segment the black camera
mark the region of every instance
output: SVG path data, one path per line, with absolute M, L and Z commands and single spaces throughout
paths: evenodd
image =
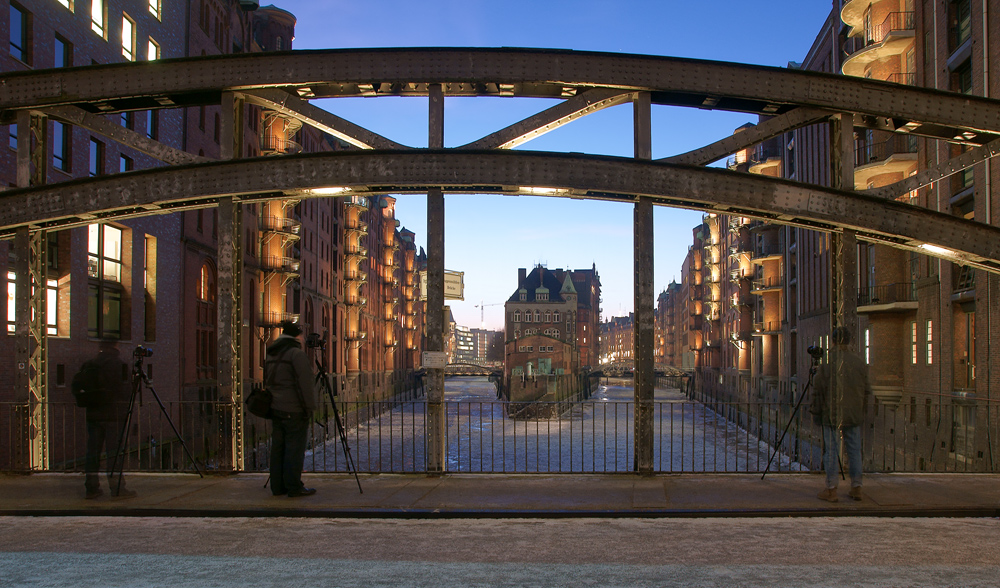
M 133 355 L 136 357 L 151 357 L 153 354 L 153 350 L 149 348 L 140 345 L 135 348 Z
M 807 347 L 807 353 L 811 356 L 816 360 L 821 360 L 824 354 L 824 349 L 821 347 L 816 345 Z
M 317 348 L 325 350 L 326 342 L 324 337 L 317 333 L 310 333 L 306 339 L 306 344 L 308 348 Z

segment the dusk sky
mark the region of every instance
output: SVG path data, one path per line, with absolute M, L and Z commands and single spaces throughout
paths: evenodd
M 376 0 L 277 0 L 274 4 L 298 17 L 293 49 L 388 47 L 514 47 L 551 48 L 685 57 L 784 67 L 791 61 L 802 61 L 832 7 L 831 0 L 772 0 L 766 4 L 732 0 L 677 1 L 673 0 Z M 517 270 L 541 263 L 550 268 L 584 269 L 596 264 L 603 287 L 603 319 L 628 314 L 633 309 L 632 206 L 627 204 L 531 197 L 446 195 L 446 269 L 465 272 L 465 301 L 448 301 L 460 326 L 480 327 L 480 302 L 485 302 L 485 328 L 500 329 L 503 324 L 503 302 L 516 290 Z M 633 157 L 632 108 L 626 104 L 595 113 L 522 145 L 519 149 Z M 400 143 L 414 147 L 427 146 L 427 100 L 423 98 L 359 98 L 318 101 L 319 106 Z M 755 116 L 653 105 L 653 159 L 684 152 L 725 137 L 742 124 L 757 121 Z M 445 104 L 445 147 L 455 147 L 474 140 L 554 105 L 553 100 L 514 98 L 448 98 Z M 655 207 L 655 292 L 659 293 L 680 276 L 681 264 L 691 242 L 691 229 L 701 222 L 701 212 Z M 426 198 L 407 194 L 398 198 L 396 213 L 402 225 L 416 233 L 418 246 L 426 244 Z

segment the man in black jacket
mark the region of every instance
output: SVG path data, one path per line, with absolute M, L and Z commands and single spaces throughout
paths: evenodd
M 304 487 L 301 477 L 311 415 L 318 407 L 313 385 L 314 377 L 308 356 L 303 350 L 298 337 L 302 332 L 300 326 L 289 321 L 283 321 L 281 336 L 267 348 L 265 368 L 265 381 L 268 389 L 272 394 L 271 416 L 272 426 L 272 442 L 270 456 L 270 479 L 272 494 L 276 496 L 286 494 L 291 497 L 314 495 L 317 490 Z
M 98 355 L 91 360 L 99 365 L 100 390 L 105 401 L 86 408 L 87 450 L 85 465 L 85 498 L 92 499 L 102 496 L 99 477 L 101 452 L 106 450 L 109 487 L 112 496 L 123 498 L 135 497 L 137 492 L 126 488 L 121 474 L 115 479 L 114 472 L 118 459 L 124 459 L 118 453 L 130 395 L 128 372 L 128 365 L 120 357 L 117 341 L 105 339 L 100 342 Z

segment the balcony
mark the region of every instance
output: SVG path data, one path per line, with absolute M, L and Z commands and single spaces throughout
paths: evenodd
M 260 258 L 259 266 L 261 270 L 265 272 L 282 273 L 293 276 L 297 276 L 300 268 L 300 261 L 296 258 L 280 256 L 264 256 Z
M 903 56 L 906 50 L 913 45 L 915 24 L 915 12 L 893 12 L 888 15 L 881 24 L 872 26 L 871 31 L 865 31 L 865 46 L 852 54 L 845 60 L 842 70 L 845 75 L 863 77 L 869 65 L 880 60 L 895 56 Z M 843 11 L 847 12 L 847 5 Z
M 258 319 L 258 326 L 264 328 L 275 328 L 280 327 L 282 322 L 285 321 L 298 322 L 300 315 L 286 312 L 268 312 L 266 311 L 261 313 Z
M 781 334 L 782 330 L 781 321 L 763 321 L 753 323 L 753 336 L 761 336 L 766 335 Z
M 855 148 L 855 189 L 864 189 L 868 187 L 869 182 L 874 176 L 892 173 L 898 173 L 907 176 L 917 169 L 917 137 L 909 135 L 894 135 L 885 141 L 877 143 L 868 143 L 864 141 L 857 141 Z
M 367 224 L 359 220 L 350 220 L 346 222 L 344 227 L 346 232 L 352 232 L 359 236 L 367 235 L 369 231 Z
M 265 133 L 260 138 L 260 150 L 262 155 L 283 155 L 300 153 L 303 149 L 301 145 L 294 141 L 273 136 Z
M 782 278 L 779 276 L 772 276 L 752 281 L 751 293 L 758 294 L 770 291 L 777 291 L 782 288 L 784 283 Z
M 264 232 L 280 234 L 288 238 L 299 238 L 301 227 L 301 222 L 293 218 L 269 216 L 260 217 L 260 230 Z
M 916 73 L 892 73 L 886 79 L 886 81 L 903 85 L 909 85 L 911 86 L 916 84 Z
M 346 341 L 361 341 L 365 340 L 367 336 L 367 332 L 363 331 L 348 331 L 344 337 Z
M 897 283 L 860 288 L 858 292 L 857 307 L 857 313 L 900 312 L 909 312 L 918 308 L 916 297 L 916 289 L 913 283 L 908 282 L 904 283 Z
M 777 169 L 782 162 L 782 154 L 780 148 L 776 145 L 774 141 L 757 146 L 750 155 L 749 164 L 750 162 L 749 172 L 753 174 L 764 175 L 779 175 Z
M 369 201 L 366 197 L 354 195 L 345 198 L 345 206 L 352 208 L 357 208 L 365 210 L 369 209 Z
M 784 253 L 783 248 L 775 244 L 768 244 L 766 243 L 756 248 L 752 255 L 751 262 L 757 264 L 761 264 L 766 261 L 780 259 Z
M 345 248 L 345 255 L 349 258 L 367 258 L 368 254 L 368 250 L 363 247 L 355 245 L 346 245 Z

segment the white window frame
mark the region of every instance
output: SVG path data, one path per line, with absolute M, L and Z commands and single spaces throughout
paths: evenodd
M 107 38 L 106 23 L 106 17 L 105 0 L 91 0 L 91 27 L 94 32 L 105 39 Z
M 151 37 L 149 36 L 147 46 L 147 61 L 153 61 L 161 59 L 161 48 L 159 44 Z
M 130 62 L 136 60 L 136 53 L 135 49 L 136 43 L 136 24 L 127 14 L 123 13 L 122 18 L 121 38 L 122 54 L 125 59 Z

